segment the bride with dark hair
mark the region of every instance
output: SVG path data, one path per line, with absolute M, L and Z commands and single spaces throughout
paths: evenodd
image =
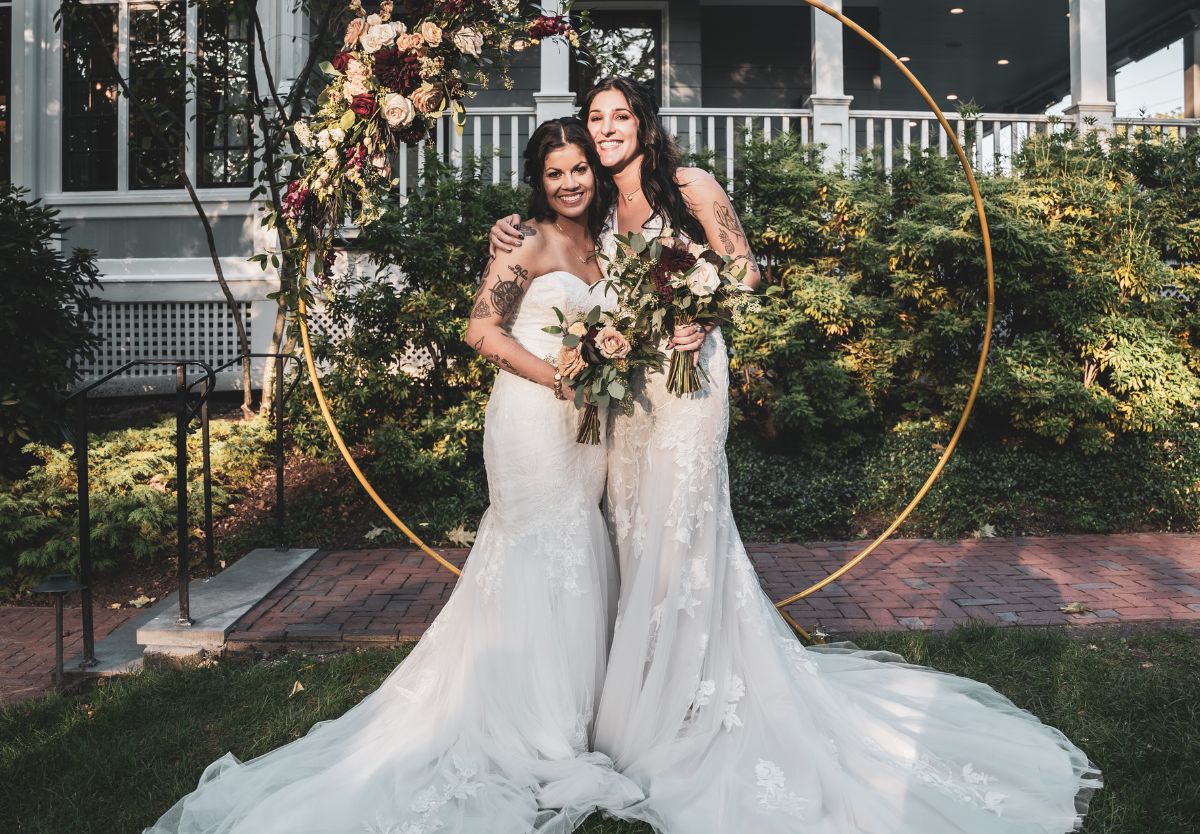
M 580 312 L 616 304 L 611 292 L 605 293 L 594 255 L 611 188 L 584 126 L 574 118 L 541 124 L 526 148 L 525 174 L 537 238 L 517 253 L 503 254 L 488 263 L 464 338 L 500 368 L 486 409 L 484 452 L 491 503 L 452 596 L 415 648 L 374 692 L 337 720 L 317 724 L 303 738 L 243 764 L 231 752 L 206 768 L 198 788 L 169 810 L 146 834 L 567 834 L 597 807 L 614 812 L 642 796 L 634 784 L 614 771 L 607 756 L 587 751 L 594 709 L 603 679 L 615 590 L 611 549 L 599 506 L 605 480 L 605 448 L 575 442 L 577 417 L 569 387 L 542 356 L 556 352 L 561 341 L 541 328 L 558 323 L 553 308 Z
M 675 349 L 694 350 L 710 380 L 699 393 L 678 397 L 667 391 L 661 372 L 634 382 L 634 414 L 613 419 L 608 457 L 607 514 L 618 552 L 621 584 L 613 641 L 592 742 L 645 791 L 647 799 L 612 814 L 648 822 L 665 834 L 1056 834 L 1078 828 L 1100 774 L 1070 740 L 983 683 L 910 665 L 891 653 L 801 645 L 762 590 L 731 515 L 726 444 L 729 414 L 727 353 L 721 330 L 689 325 L 673 333 Z M 684 236 L 744 262 L 751 287 L 761 280 L 748 239 L 724 190 L 707 172 L 682 166 L 679 151 L 661 126 L 650 90 L 628 78 L 604 79 L 584 95 L 580 114 L 619 193 L 602 244 L 611 255 L 614 231 Z M 520 218 L 505 218 L 492 228 L 495 251 L 521 251 Z

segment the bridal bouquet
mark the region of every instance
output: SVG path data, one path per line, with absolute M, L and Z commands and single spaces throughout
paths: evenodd
M 639 366 L 660 365 L 662 356 L 654 347 L 637 339 L 632 333 L 629 320 L 622 320 L 620 312 L 604 312 L 599 305 L 587 313 L 568 317 L 558 308 L 553 308 L 561 324 L 544 328 L 545 332 L 563 336 L 557 358 L 552 363 L 574 389 L 574 405 L 582 410 L 576 439 L 578 443 L 598 444 L 600 440 L 599 407 L 615 406 L 627 411 L 632 408 L 632 395 L 629 379 L 631 371 Z
M 433 135 L 439 118 L 449 111 L 461 131 L 469 84 L 487 85 L 484 50 L 503 58 L 547 37 L 559 36 L 577 45 L 578 35 L 565 17 L 539 15 L 531 20 L 522 17 L 519 0 L 409 0 L 401 4 L 408 18 L 401 21 L 391 0 L 380 2 L 377 13 L 368 14 L 360 0 L 350 0 L 342 50 L 320 66 L 330 82 L 319 95 L 316 112 L 291 127 L 302 150 L 303 174 L 289 183 L 282 204 L 281 218 L 298 242 L 299 254 L 305 264 L 311 256 L 318 280 L 327 275 L 333 263 L 336 231 L 352 211 L 354 224 L 365 227 L 383 215 L 383 198 L 396 184 L 391 177 L 391 158 L 400 144 L 416 144 Z M 511 84 L 502 62 L 505 83 Z
M 661 237 L 649 239 L 640 234 L 617 235 L 617 252 L 608 265 L 608 274 L 618 285 L 623 308 L 634 321 L 635 331 L 647 333 L 656 342 L 671 337 L 677 326 L 692 324 L 708 325 L 729 322 L 737 324 L 760 309 L 760 300 L 741 281 L 745 274 L 745 267 L 705 246 L 675 239 L 667 229 Z M 679 396 L 700 391 L 703 368 L 687 353 L 671 349 L 666 386 L 668 390 Z

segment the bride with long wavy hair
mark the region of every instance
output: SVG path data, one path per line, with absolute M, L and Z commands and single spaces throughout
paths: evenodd
M 664 373 L 647 374 L 635 387 L 635 409 L 612 421 L 608 458 L 607 513 L 618 552 L 621 588 L 612 646 L 592 742 L 645 791 L 647 799 L 612 814 L 645 821 L 667 834 L 1057 834 L 1078 828 L 1100 775 L 1076 745 L 983 683 L 904 663 L 899 656 L 844 648 L 804 648 L 759 585 L 732 516 L 725 445 L 729 418 L 728 359 L 720 327 L 707 332 L 694 324 L 674 331 L 675 349 L 693 350 L 710 380 L 699 393 L 679 397 L 667 391 Z M 709 173 L 683 166 L 673 140 L 661 127 L 651 91 L 629 78 L 604 79 L 583 96 L 580 114 L 618 191 L 603 244 L 611 255 L 614 231 L 687 236 L 745 263 L 751 287 L 761 280 L 748 240 L 725 191 Z M 492 244 L 498 251 L 521 249 L 519 218 L 506 218 L 493 227 Z

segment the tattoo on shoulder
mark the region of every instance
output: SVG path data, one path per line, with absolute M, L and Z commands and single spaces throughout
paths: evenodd
M 538 231 L 534 225 L 527 223 L 521 223 L 517 226 L 517 230 L 525 237 L 533 237 L 537 235 Z

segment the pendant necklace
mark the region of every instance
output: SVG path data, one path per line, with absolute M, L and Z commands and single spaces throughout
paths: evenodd
M 595 256 L 595 251 L 594 250 L 586 256 L 579 255 L 577 251 L 574 253 L 581 263 L 587 265 Z M 570 242 L 570 237 L 560 225 L 557 221 L 554 221 L 554 226 L 561 232 Z

